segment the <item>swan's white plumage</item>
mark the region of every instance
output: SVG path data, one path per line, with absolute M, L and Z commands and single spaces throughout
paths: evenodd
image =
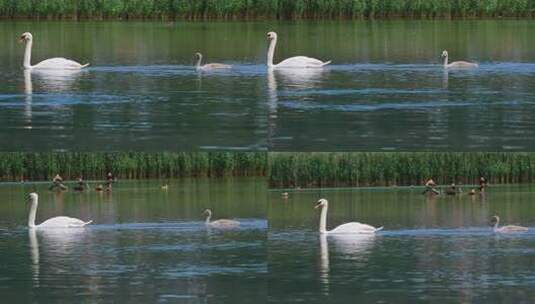
M 21 35 L 20 40 L 21 42 L 25 42 L 26 44 L 24 56 L 23 67 L 26 69 L 53 70 L 51 69 L 70 70 L 78 70 L 88 66 L 89 62 L 83 65 L 75 61 L 60 57 L 48 59 L 42 61 L 34 65 L 31 65 L 31 57 L 33 41 L 33 37 L 31 33 L 26 32 Z
M 207 209 L 202 213 L 207 215 L 205 222 L 205 226 L 213 228 L 226 229 L 235 228 L 239 226 L 240 222 L 238 221 L 226 219 L 221 219 L 213 221 L 210 221 L 210 220 L 212 216 L 212 211 L 209 209 Z
M 314 58 L 303 56 L 297 56 L 286 59 L 277 64 L 274 64 L 273 61 L 275 49 L 277 42 L 277 34 L 274 32 L 269 32 L 267 35 L 270 42 L 268 50 L 267 59 L 267 64 L 269 68 L 320 68 L 332 62 L 330 61 L 324 62 L 320 60 Z
M 477 68 L 479 65 L 477 63 L 473 63 L 465 61 L 457 61 L 449 63 L 448 62 L 448 53 L 445 49 L 442 54 L 442 56 L 444 59 L 444 68 L 449 69 L 462 69 Z
M 57 217 L 51 218 L 47 220 L 36 226 L 36 228 L 71 228 L 82 227 L 86 225 L 91 223 L 92 221 L 85 222 L 81 220 L 75 218 L 63 216 L 59 216 Z
M 344 233 L 355 233 L 364 234 L 368 233 L 372 234 L 382 229 L 382 227 L 380 228 L 376 228 L 370 225 L 357 222 L 351 222 L 349 223 L 343 224 L 327 232 L 330 233 L 335 233 L 339 234 Z
M 53 58 L 44 60 L 32 66 L 32 69 L 67 69 L 78 70 L 85 67 L 89 66 L 89 63 L 83 65 L 75 61 L 64 58 L 59 57 L 57 58 Z
M 195 66 L 197 70 L 205 70 L 205 71 L 210 70 L 225 69 L 229 69 L 233 67 L 230 65 L 218 63 L 211 63 L 202 65 L 202 59 L 203 57 L 201 53 L 197 52 L 194 56 L 198 59 Z
M 493 216 L 493 219 L 495 222 L 493 229 L 494 233 L 510 233 L 527 232 L 528 228 L 526 227 L 514 225 L 510 225 L 499 227 L 500 218 L 497 216 Z
M 326 229 L 326 223 L 328 207 L 328 201 L 325 199 L 320 199 L 315 207 L 316 208 L 321 208 L 319 231 L 320 233 L 331 234 L 372 234 L 383 229 L 383 227 L 377 228 L 367 224 L 363 224 L 358 222 L 352 222 L 341 225 L 331 230 L 330 231 Z
M 81 220 L 75 218 L 63 216 L 54 217 L 47 220 L 38 225 L 35 225 L 35 220 L 38 204 L 38 197 L 37 193 L 30 193 L 29 198 L 30 204 L 31 202 L 31 207 L 28 220 L 28 224 L 29 228 L 45 229 L 50 228 L 79 228 L 91 223 L 92 221 L 85 222 Z
M 297 57 L 293 57 L 286 59 L 275 65 L 275 67 L 280 68 L 319 68 L 324 66 L 330 63 L 332 61 L 323 62 L 320 60 L 314 58 L 303 56 L 295 56 Z

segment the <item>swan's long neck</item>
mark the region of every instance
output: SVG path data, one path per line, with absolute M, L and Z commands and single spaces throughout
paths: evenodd
M 28 219 L 28 226 L 29 228 L 33 228 L 36 226 L 35 223 L 36 213 L 38 204 L 37 200 L 32 200 L 31 205 L 30 211 Z
M 31 63 L 31 55 L 32 45 L 33 43 L 31 39 L 26 42 L 26 44 L 24 56 L 23 67 L 26 69 L 30 69 L 32 68 Z
M 448 65 L 448 55 L 444 56 L 444 67 L 447 67 Z
M 200 55 L 199 55 L 195 66 L 198 70 L 201 66 L 202 56 Z
M 275 49 L 277 42 L 277 38 L 275 38 L 271 40 L 270 43 L 268 50 L 267 59 L 267 65 L 268 67 L 272 67 L 274 66 L 273 61 Z
M 500 228 L 498 228 L 499 224 L 499 217 L 498 219 L 497 217 L 496 222 L 494 225 L 493 230 L 496 231 Z
M 209 224 L 212 216 L 212 213 L 210 212 L 208 212 L 205 222 L 205 224 Z
M 327 232 L 326 228 L 327 214 L 328 209 L 328 205 L 324 205 L 322 208 L 320 216 L 319 231 L 321 233 L 325 233 Z

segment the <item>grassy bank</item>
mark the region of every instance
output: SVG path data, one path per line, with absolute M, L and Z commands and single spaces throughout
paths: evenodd
M 124 179 L 163 178 L 170 178 L 200 176 L 214 177 L 223 176 L 264 176 L 267 171 L 266 153 L 240 152 L 233 153 L 227 152 L 157 153 L 143 153 L 134 152 L 130 153 L 0 153 L 0 181 L 19 181 L 23 178 L 30 181 L 43 180 L 49 180 L 58 173 L 65 179 L 74 179 L 81 175 L 86 179 L 103 179 L 107 172 L 111 172 L 119 178 Z
M 535 16 L 535 0 L 0 0 L 0 16 L 7 18 L 87 19 L 250 19 L 358 18 L 390 18 L 394 17 L 417 18 L 432 18 L 529 17 Z
M 476 184 L 479 177 L 484 175 L 492 184 L 503 183 L 514 183 L 535 182 L 535 153 L 360 153 L 269 153 L 268 160 L 270 171 L 269 175 L 270 187 L 276 188 L 309 187 L 354 187 L 363 186 L 422 185 L 425 179 L 432 178 L 439 184 L 459 183 L 468 184 Z

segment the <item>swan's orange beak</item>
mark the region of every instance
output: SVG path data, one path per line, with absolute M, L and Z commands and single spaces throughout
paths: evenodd
M 18 43 L 23 43 L 24 42 L 24 38 L 22 37 L 21 36 L 18 40 Z
M 314 209 L 316 209 L 320 207 L 321 205 L 321 203 L 317 203 L 319 204 L 315 205 Z

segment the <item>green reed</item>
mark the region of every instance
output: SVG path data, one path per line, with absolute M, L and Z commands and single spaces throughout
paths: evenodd
M 437 183 L 444 184 L 454 183 L 471 184 L 476 184 L 480 176 L 486 177 L 490 183 L 519 183 L 535 181 L 535 153 L 421 153 L 417 152 L 409 153 L 402 152 L 398 153 L 366 153 L 355 152 L 351 153 L 269 153 L 268 160 L 270 186 L 275 188 L 349 186 L 377 186 L 408 185 L 422 185 L 426 179 L 433 178 Z
M 0 0 L 0 16 L 7 18 L 37 18 L 96 19 L 209 19 L 217 18 L 222 19 L 266 19 L 341 18 L 390 18 L 394 17 L 415 18 L 451 18 L 466 17 L 470 18 L 491 17 L 530 17 L 535 16 L 535 0 Z
M 58 173 L 65 179 L 74 179 L 81 175 L 86 179 L 103 179 L 108 171 L 122 179 L 171 178 L 201 176 L 213 177 L 226 176 L 264 176 L 267 171 L 267 154 L 250 152 L 196 152 L 174 153 L 169 152 L 159 153 L 122 152 L 112 153 L 83 153 L 70 152 L 66 153 L 0 153 L 0 180 L 4 181 L 37 180 L 49 180 Z

